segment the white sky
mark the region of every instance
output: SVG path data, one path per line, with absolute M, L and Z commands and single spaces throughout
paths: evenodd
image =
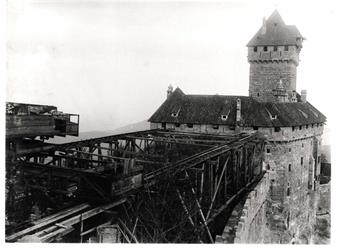
M 286 24 L 295 24 L 306 39 L 301 54 L 301 63 L 298 68 L 297 90 L 308 89 L 308 101 L 328 116 L 329 122 L 332 115 L 330 106 L 335 105 L 332 98 L 328 98 L 337 82 L 340 37 L 336 36 L 341 20 L 336 13 L 336 5 L 331 1 L 242 1 L 202 2 L 138 2 L 55 0 L 36 1 L 12 0 L 8 2 L 7 85 L 7 101 L 55 105 L 64 112 L 81 114 L 81 131 L 96 130 L 109 130 L 128 124 L 148 119 L 166 98 L 167 85 L 179 86 L 186 94 L 209 94 L 248 95 L 249 66 L 246 58 L 247 52 L 246 44 L 261 26 L 263 16 L 267 17 L 277 8 Z

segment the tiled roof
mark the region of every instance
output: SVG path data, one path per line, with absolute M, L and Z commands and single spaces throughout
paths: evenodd
M 296 45 L 301 46 L 301 39 L 303 39 L 302 35 L 301 35 L 296 26 L 292 25 L 286 25 L 279 14 L 276 9 L 273 14 L 266 20 L 265 29 L 262 26 L 259 30 L 246 46 L 253 46 L 276 45 Z
M 185 95 L 178 87 L 167 99 L 151 117 L 148 121 L 158 123 L 164 122 L 169 123 L 182 123 L 232 125 L 236 125 L 236 102 L 239 97 L 241 101 L 241 119 L 240 126 L 248 126 L 271 127 L 277 126 L 286 127 L 310 124 L 315 123 L 322 123 L 326 121 L 326 117 L 309 103 L 304 103 L 300 102 L 294 103 L 269 103 L 259 102 L 251 97 L 243 96 L 206 95 Z M 227 115 L 227 119 L 222 120 L 222 115 Z

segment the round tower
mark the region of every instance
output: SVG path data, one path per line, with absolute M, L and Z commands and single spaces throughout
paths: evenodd
M 248 49 L 248 61 L 250 64 L 249 89 L 249 96 L 253 97 L 260 101 L 267 102 L 273 102 L 278 101 L 278 96 L 275 96 L 273 90 L 277 88 L 278 82 L 281 80 L 284 89 L 288 96 L 292 96 L 292 93 L 296 93 L 296 69 L 299 63 L 299 55 L 302 45 L 303 38 L 295 25 L 286 25 L 276 9 L 267 20 L 263 19 L 263 25 L 247 45 Z M 286 98 L 285 100 L 291 102 L 296 98 Z

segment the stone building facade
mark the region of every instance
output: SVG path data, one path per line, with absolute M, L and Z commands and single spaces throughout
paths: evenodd
M 238 230 L 244 234 L 237 236 L 235 242 L 241 242 L 242 238 L 245 242 L 298 243 L 309 243 L 312 234 L 315 217 L 316 196 L 318 196 L 321 160 L 321 138 L 326 117 L 306 100 L 306 90 L 299 95 L 296 91 L 296 75 L 300 52 L 302 48 L 303 37 L 295 26 L 285 24 L 276 10 L 268 19 L 263 21 L 263 25 L 248 44 L 248 61 L 250 65 L 249 96 L 197 95 L 186 95 L 178 87 L 174 91 L 170 87 L 167 92 L 167 99 L 153 115 L 149 120 L 151 124 L 151 128 L 170 129 L 181 131 L 215 134 L 222 134 L 234 131 L 257 131 L 265 136 L 267 140 L 264 155 L 264 168 L 267 172 L 262 183 L 269 183 L 269 185 L 262 184 L 262 193 L 266 192 L 267 195 L 258 196 L 257 205 L 262 210 L 249 213 L 257 215 L 257 220 L 247 219 L 253 222 L 248 225 L 248 229 L 243 228 Z M 263 237 L 256 237 L 255 232 L 259 234 L 264 233 Z M 256 225 L 258 220 L 263 225 Z

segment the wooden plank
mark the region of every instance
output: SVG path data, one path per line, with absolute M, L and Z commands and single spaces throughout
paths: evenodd
M 70 227 L 78 223 L 82 220 L 85 220 L 103 212 L 110 209 L 114 207 L 122 204 L 127 201 L 126 200 L 125 198 L 118 201 L 111 203 L 108 205 L 100 206 L 92 209 L 81 214 L 79 214 L 66 220 L 60 223 L 68 227 Z M 54 225 L 47 229 L 46 231 L 51 232 L 60 228 Z M 38 237 L 42 237 L 45 233 L 46 232 L 41 231 L 34 234 L 34 235 Z
M 48 226 L 57 222 L 58 221 L 62 220 L 62 219 L 75 213 L 79 212 L 88 208 L 90 208 L 89 204 L 84 203 L 79 205 L 60 212 L 44 218 L 33 223 L 36 224 L 33 226 L 6 237 L 6 241 L 10 242 L 18 239 L 26 235 L 33 233 L 33 232 Z

